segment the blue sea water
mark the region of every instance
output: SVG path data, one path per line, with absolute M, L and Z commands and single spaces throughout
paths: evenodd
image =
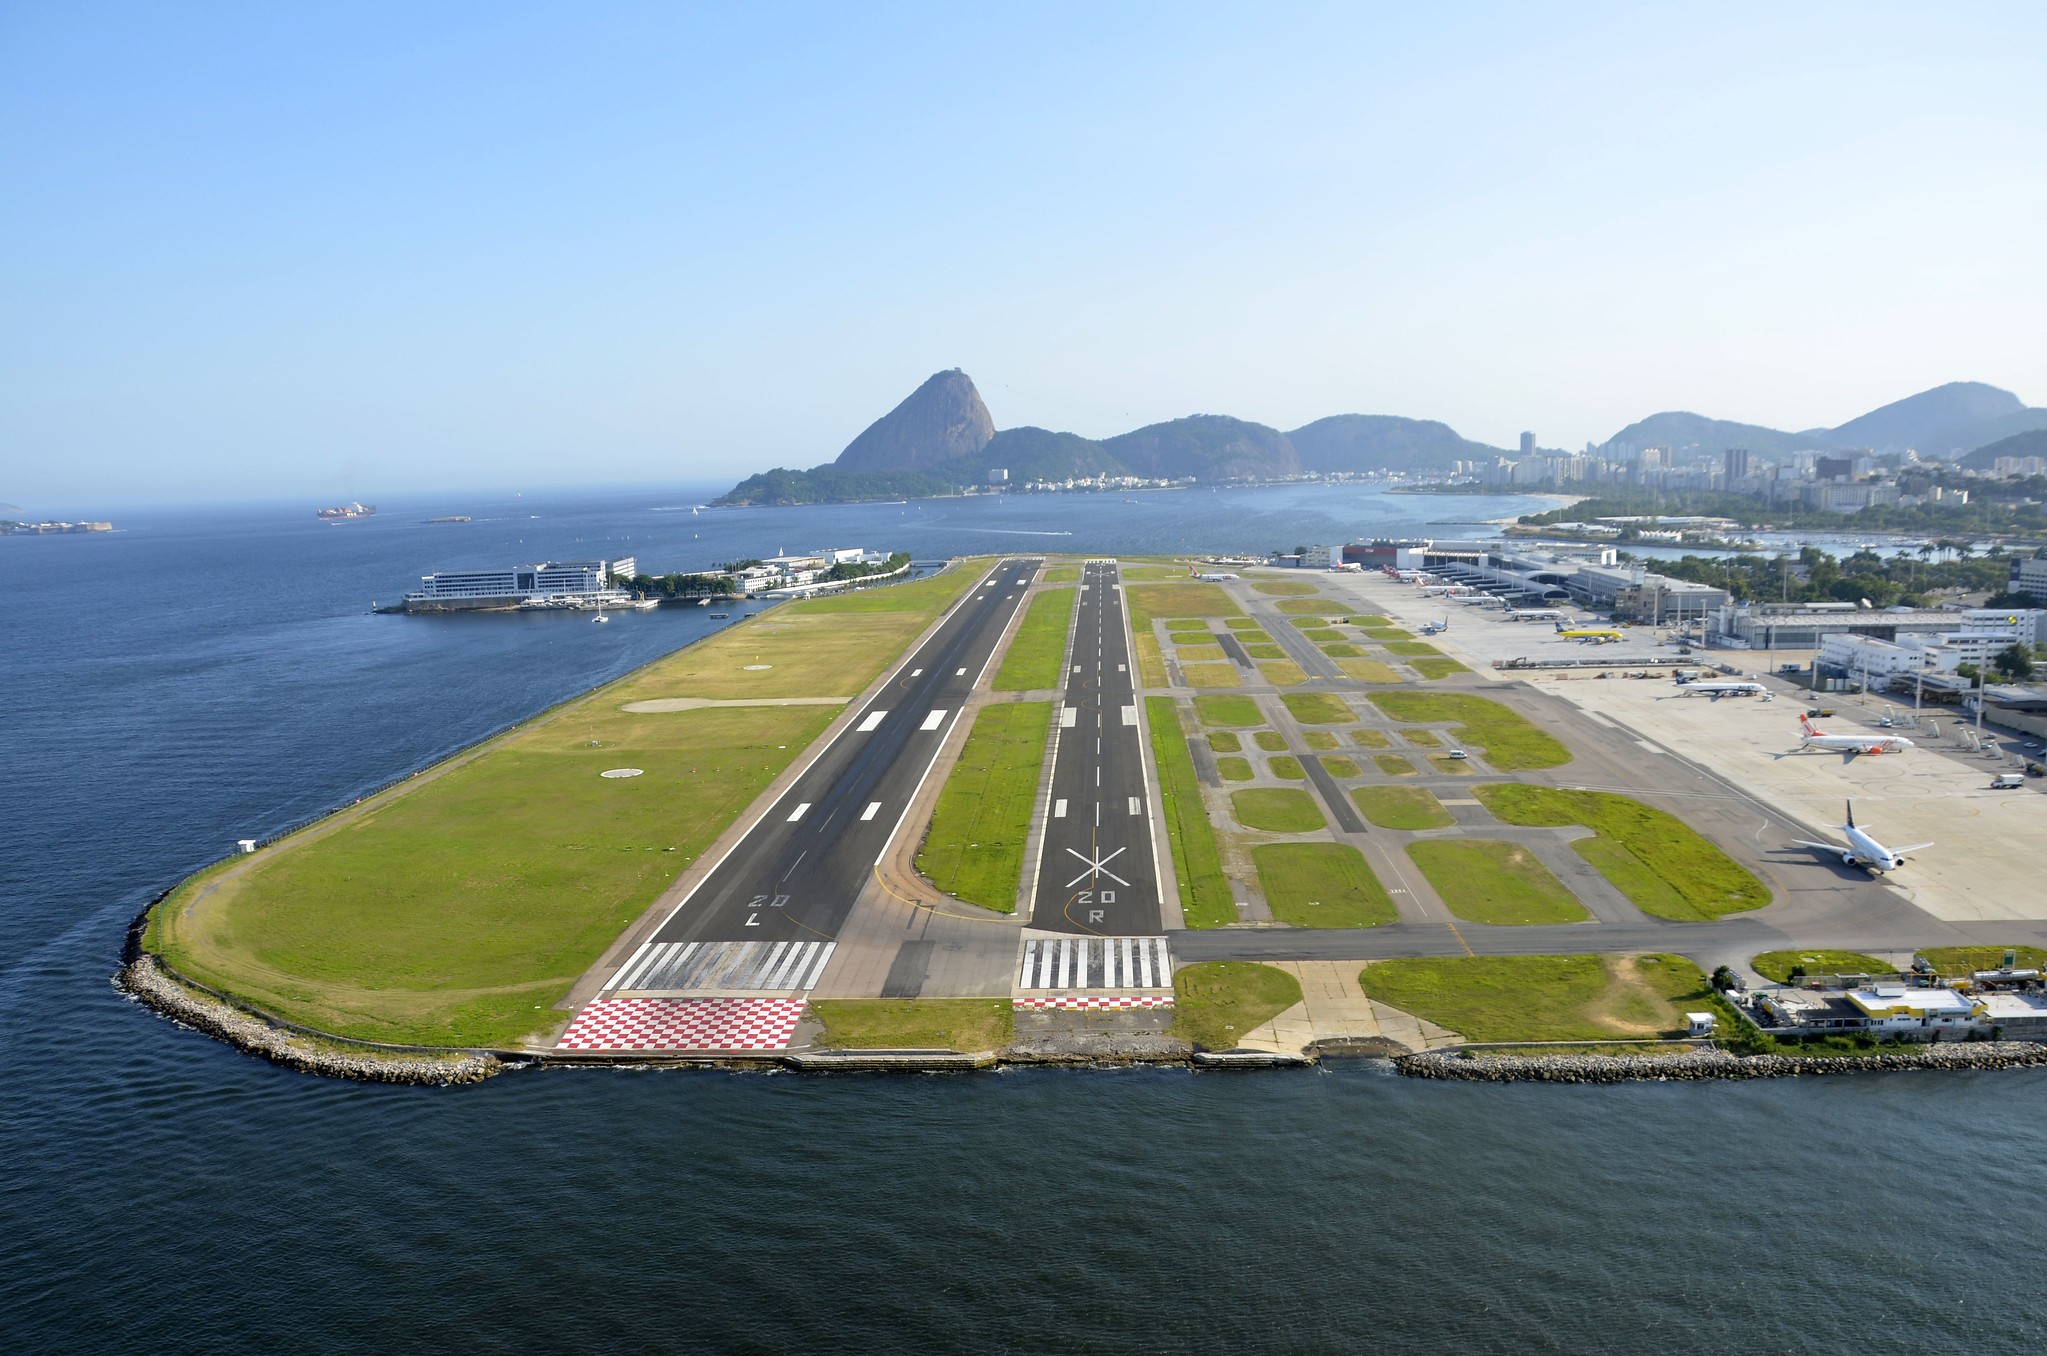
M 1723 1351 L 2036 1350 L 2047 1330 L 2034 1249 L 2047 1224 L 2047 1075 L 1873 1075 L 1730 1086 L 1484 1087 L 1409 1082 L 1368 1061 L 1288 1074 L 1030 1071 L 977 1076 L 840 1078 L 643 1071 L 526 1071 L 456 1091 L 362 1086 L 293 1075 L 180 1029 L 126 1002 L 108 985 L 127 920 L 152 896 L 241 837 L 273 833 L 717 626 L 695 609 L 616 618 L 370 616 L 431 568 L 629 553 L 658 570 L 829 544 L 951 552 L 1254 550 L 1375 533 L 1479 534 L 1469 522 L 1528 511 L 1527 500 L 1388 496 L 1362 486 L 690 513 L 705 491 L 668 488 L 581 498 L 385 504 L 376 519 L 321 525 L 304 506 L 136 514 L 112 537 L 1 538 L 0 758 L 0 1344 L 10 1351 L 1046 1350 Z

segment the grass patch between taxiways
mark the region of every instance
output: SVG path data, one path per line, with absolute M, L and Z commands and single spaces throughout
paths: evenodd
M 1253 737 L 1258 748 L 1267 752 L 1285 752 L 1289 746 L 1284 736 L 1275 731 L 1262 730 L 1255 733 Z
M 1329 751 L 1340 747 L 1340 742 L 1333 732 L 1317 729 L 1310 729 L 1302 732 L 1302 739 L 1308 749 L 1320 751 Z
M 1570 754 L 1563 744 L 1512 710 L 1489 699 L 1462 693 L 1430 692 L 1371 693 L 1369 699 L 1393 718 L 1408 722 L 1456 722 L 1458 744 L 1483 748 L 1488 763 L 1499 770 L 1508 771 L 1554 767 L 1570 761 Z
M 1541 925 L 1584 921 L 1591 915 L 1562 882 L 1523 845 L 1484 838 L 1412 842 L 1406 850 L 1453 914 L 1466 921 L 1498 925 Z
M 1200 696 L 1193 699 L 1195 712 L 1201 724 L 1211 727 L 1250 727 L 1262 725 L 1265 721 L 1253 698 L 1244 696 Z
M 1221 961 L 1182 965 L 1174 976 L 1174 1033 L 1204 1049 L 1215 1051 L 1235 1049 L 1244 1036 L 1303 1000 L 1299 983 L 1291 974 L 1273 967 L 1249 962 Z
M 1044 590 L 1033 597 L 992 685 L 998 691 L 1048 690 L 1061 687 L 1061 669 L 1077 591 L 1070 587 Z
M 1274 918 L 1294 926 L 1324 928 L 1370 927 L 1397 921 L 1397 910 L 1383 886 L 1373 874 L 1361 852 L 1345 843 L 1286 843 L 1257 846 L 1252 853 L 1260 884 Z
M 1979 970 L 1993 970 L 2001 967 L 2005 950 L 2016 951 L 2018 967 L 2047 971 L 2047 949 L 2029 946 L 2002 947 L 1998 946 L 1925 948 L 1917 953 L 1945 977 L 1957 977 Z
M 1181 671 L 1185 686 L 1197 689 L 1214 689 L 1242 686 L 1242 680 L 1235 665 L 1227 663 L 1195 663 L 1181 665 Z
M 1299 760 L 1292 756 L 1282 755 L 1273 757 L 1268 760 L 1269 770 L 1272 775 L 1281 779 L 1298 781 L 1305 779 L 1306 774 Z
M 1357 718 L 1348 705 L 1339 697 L 1325 693 L 1292 693 L 1281 696 L 1282 702 L 1298 723 L 1324 725 L 1353 723 Z
M 950 1050 L 966 1053 L 994 1051 L 1008 1046 L 1014 1038 L 1014 1008 L 1010 999 L 897 999 L 817 1000 L 810 1003 L 810 1013 L 825 1025 L 817 1044 L 838 1050 Z
M 1678 818 L 1626 796 L 1603 792 L 1566 790 L 1514 783 L 1473 787 L 1473 794 L 1497 817 L 1507 823 L 1532 826 L 1584 825 L 1598 835 L 1570 845 L 1645 913 L 1676 921 L 1709 921 L 1766 906 L 1772 897 L 1760 880 Z
M 1428 790 L 1419 788 L 1365 786 L 1351 789 L 1350 794 L 1361 814 L 1373 825 L 1387 829 L 1415 831 L 1449 827 L 1455 823 L 1454 818 Z
M 1166 823 L 1185 922 L 1192 928 L 1218 927 L 1236 921 L 1234 903 L 1196 777 L 1178 704 L 1170 698 L 1146 698 L 1146 718 L 1159 780 L 1160 807 Z M 1213 698 L 1201 700 L 1227 701 L 1248 699 Z
M 1446 656 L 1438 657 L 1419 657 L 1410 659 L 1411 666 L 1426 680 L 1438 680 L 1454 674 L 1471 671 L 1465 664 Z
M 960 756 L 942 790 L 928 832 L 916 860 L 918 870 L 937 887 L 962 900 L 1004 913 L 1014 912 L 1022 873 L 1025 843 L 1048 741 L 1053 703 L 1021 702 L 984 706 L 976 716 Z
M 1374 755 L 1373 761 L 1382 773 L 1393 776 L 1407 776 L 1416 775 L 1417 769 L 1407 757 L 1398 754 L 1384 753 Z
M 1368 659 L 1342 659 L 1338 661 L 1338 668 L 1348 677 L 1369 683 L 1393 685 L 1403 682 L 1402 677 L 1388 665 L 1380 661 Z
M 1248 828 L 1274 833 L 1308 833 L 1326 828 L 1326 823 L 1321 812 L 1306 791 L 1289 788 L 1251 788 L 1231 793 L 1233 811 L 1239 822 Z
M 1242 756 L 1228 755 L 1216 759 L 1218 774 L 1224 781 L 1252 781 L 1255 775 L 1250 759 Z
M 1682 1035 L 1686 1028 L 1684 1012 L 1708 1006 L 1712 991 L 1699 967 L 1682 957 L 1668 955 L 1606 956 L 1538 956 L 1419 958 L 1381 961 L 1365 967 L 1359 983 L 1369 997 L 1477 1041 L 1593 1041 Z
M 1268 581 L 1256 583 L 1252 586 L 1255 592 L 1275 597 L 1297 597 L 1315 594 L 1318 590 L 1313 583 L 1293 581 Z
M 1242 747 L 1241 735 L 1225 731 L 1209 733 L 1206 737 L 1211 750 L 1216 753 L 1235 753 L 1240 751 Z
M 669 697 L 857 696 L 986 571 L 967 565 L 922 580 L 778 606 L 537 717 L 504 735 L 264 849 L 181 885 L 153 914 L 148 944 L 180 972 L 285 1020 L 344 1037 L 405 1044 L 509 1046 L 557 1026 L 564 1018 L 553 1007 L 623 930 L 800 755 L 841 711 L 837 706 L 711 708 L 637 715 L 620 709 L 625 703 Z M 600 771 L 640 767 L 639 778 L 604 779 Z
M 1263 661 L 1255 665 L 1267 683 L 1276 686 L 1298 685 L 1307 681 L 1309 677 L 1304 670 L 1292 661 Z

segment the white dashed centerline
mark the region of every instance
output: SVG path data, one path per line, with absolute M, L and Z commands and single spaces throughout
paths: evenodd
M 885 709 L 870 712 L 856 728 L 856 732 L 871 732 L 876 729 L 888 713 Z

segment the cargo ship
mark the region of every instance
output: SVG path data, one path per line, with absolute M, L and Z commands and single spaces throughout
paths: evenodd
M 352 519 L 373 516 L 376 512 L 375 506 L 367 506 L 357 501 L 345 505 L 319 509 L 317 515 L 319 519 L 331 521 Z

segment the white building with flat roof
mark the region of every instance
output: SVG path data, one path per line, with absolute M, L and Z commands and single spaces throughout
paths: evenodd
M 407 611 L 443 611 L 511 608 L 539 603 L 567 606 L 608 604 L 626 601 L 627 596 L 615 582 L 631 578 L 637 563 L 630 557 L 614 561 L 545 562 L 501 568 L 441 571 L 422 577 L 420 587 L 405 596 Z

